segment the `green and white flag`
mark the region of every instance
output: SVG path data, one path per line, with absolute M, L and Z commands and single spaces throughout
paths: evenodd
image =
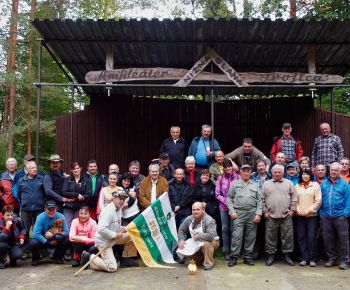
M 128 225 L 126 228 L 140 255 L 145 264 L 150 267 L 167 267 L 162 264 L 164 263 L 175 263 L 173 256 L 173 249 L 177 246 L 178 238 L 176 229 L 175 216 L 171 208 L 168 193 L 165 192 Z

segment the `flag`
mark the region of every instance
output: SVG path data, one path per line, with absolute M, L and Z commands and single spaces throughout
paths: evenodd
M 175 263 L 173 256 L 173 251 L 177 245 L 178 239 L 175 220 L 175 216 L 171 208 L 168 193 L 165 192 L 129 224 L 127 225 L 126 229 L 135 245 L 142 259 L 147 266 L 152 267 L 167 267 L 162 264 L 164 263 Z

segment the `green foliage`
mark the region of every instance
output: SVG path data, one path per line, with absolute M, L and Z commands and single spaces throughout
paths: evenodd
M 306 4 L 299 4 L 301 9 L 305 14 L 305 18 L 310 19 L 320 19 L 324 18 L 329 19 L 348 19 L 350 16 L 350 2 L 347 0 L 320 0 L 318 1 L 314 1 L 313 5 L 305 3 Z
M 281 18 L 286 11 L 287 11 L 289 7 L 286 2 L 287 1 L 281 0 L 264 0 L 266 1 L 262 1 L 262 3 L 260 7 L 261 16 L 265 17 L 269 17 L 273 16 L 277 18 Z

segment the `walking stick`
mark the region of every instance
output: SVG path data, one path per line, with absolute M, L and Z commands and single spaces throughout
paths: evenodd
M 115 239 L 110 240 L 104 247 L 103 246 L 99 252 L 92 258 L 94 259 L 90 259 L 78 272 L 74 273 L 75 278 L 80 272 L 81 272 L 88 267 L 93 260 L 102 253 L 115 242 Z

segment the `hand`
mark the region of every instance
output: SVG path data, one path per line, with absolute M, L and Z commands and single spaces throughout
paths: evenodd
M 78 243 L 80 242 L 80 238 L 76 236 L 75 237 L 74 236 L 72 240 L 74 240 L 71 242 Z
M 211 155 L 211 151 L 207 150 L 206 153 L 206 157 L 210 157 Z
M 77 198 L 78 198 L 79 201 L 83 201 L 84 199 L 84 198 L 80 193 Z
M 50 245 L 54 246 L 58 244 L 58 241 L 56 240 L 52 240 L 51 242 L 50 240 Z
M 238 217 L 237 213 L 234 213 L 230 215 L 230 218 L 233 219 L 233 220 L 238 218 Z
M 207 204 L 206 202 L 202 202 L 203 207 L 206 208 Z
M 9 229 L 10 229 L 10 228 L 12 225 L 13 224 L 12 220 L 8 220 L 6 223 L 6 228 Z
M 294 211 L 290 211 L 289 210 L 288 215 L 292 217 L 294 215 Z
M 305 216 L 306 215 L 304 211 L 298 210 L 297 212 L 299 216 Z
M 128 203 L 125 202 L 123 205 L 123 209 L 129 208 L 128 207 Z
M 175 206 L 174 211 L 175 212 L 179 211 L 180 210 L 180 206 Z
M 46 239 L 52 239 L 53 235 L 51 232 L 47 231 L 44 236 L 45 236 Z
M 180 240 L 178 243 L 178 248 L 180 249 L 184 249 L 185 245 L 185 241 L 184 240 Z
M 129 191 L 129 196 L 133 198 L 137 197 L 136 196 L 136 192 L 132 191 Z
M 258 223 L 261 221 L 261 216 L 259 215 L 255 215 L 253 221 L 253 222 L 257 224 Z
M 24 243 L 24 239 L 21 238 L 19 241 L 20 245 L 23 245 Z
M 270 218 L 269 213 L 264 213 L 264 215 L 265 219 L 269 218 L 269 216 Z
M 116 235 L 116 239 L 121 239 L 123 235 L 123 233 L 121 232 L 117 232 Z

